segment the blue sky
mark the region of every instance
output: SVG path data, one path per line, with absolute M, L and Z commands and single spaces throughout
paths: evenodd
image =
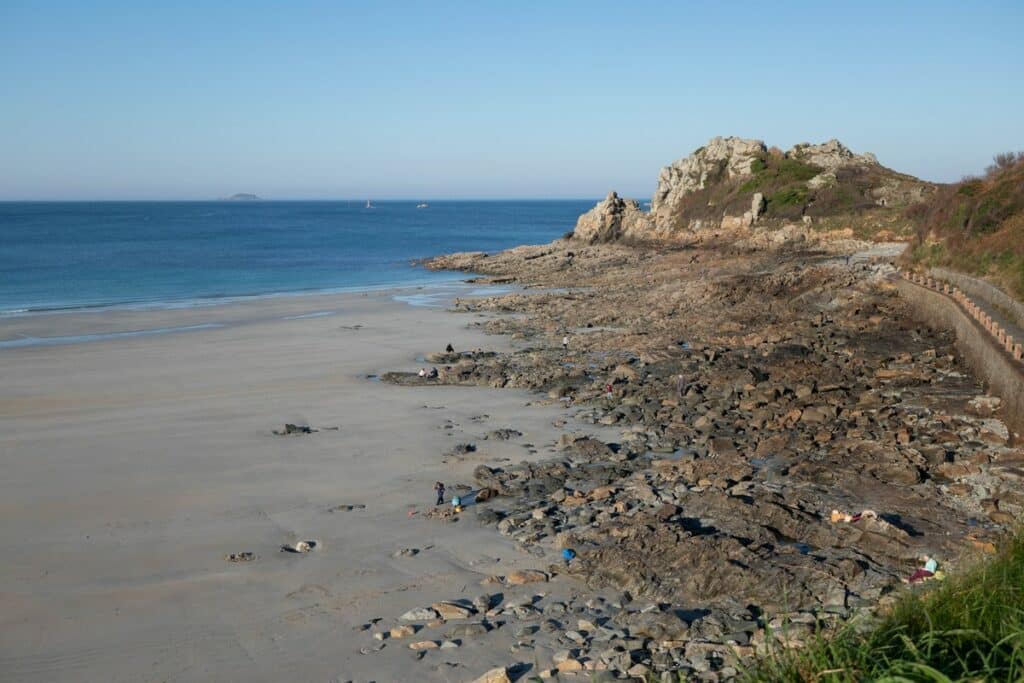
M 837 137 L 856 151 L 873 151 L 886 166 L 945 182 L 983 169 L 995 152 L 1024 148 L 1024 2 L 1012 2 L 545 2 L 203 3 L 27 2 L 0 0 L 0 199 L 101 198 L 207 198 L 245 191 L 276 198 L 598 197 L 613 188 L 630 196 L 650 197 L 659 168 L 720 134 L 756 137 L 778 146 Z

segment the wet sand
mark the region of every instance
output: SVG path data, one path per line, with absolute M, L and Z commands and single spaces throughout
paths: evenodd
M 416 661 L 399 645 L 377 655 L 360 655 L 368 640 L 358 625 L 443 598 L 478 595 L 481 576 L 538 564 L 503 537 L 468 520 L 457 524 L 429 522 L 407 513 L 433 504 L 433 481 L 472 483 L 471 471 L 478 462 L 548 457 L 559 431 L 551 423 L 566 413 L 552 406 L 527 406 L 538 398 L 523 391 L 452 387 L 406 388 L 375 383 L 367 374 L 420 367 L 417 356 L 452 343 L 458 348 L 506 349 L 509 341 L 466 329 L 469 318 L 444 312 L 445 298 L 470 291 L 453 286 L 427 308 L 394 299 L 420 291 L 271 298 L 207 308 L 63 314 L 0 320 L 0 339 L 55 337 L 202 326 L 188 331 L 108 338 L 80 343 L 0 347 L 0 545 L 0 678 L 11 681 L 402 680 L 469 680 L 506 657 L 468 642 L 456 652 L 461 666 Z M 442 464 L 442 452 L 463 441 L 474 441 L 481 450 L 465 462 Z M 305 556 L 281 553 L 280 544 L 308 538 L 321 540 L 322 548 Z M 524 432 L 520 440 L 481 442 L 481 434 L 506 426 Z M 286 422 L 307 423 L 321 431 L 304 436 L 273 436 Z M 257 553 L 255 562 L 232 564 L 224 555 L 244 551 Z M 393 558 L 400 548 L 420 548 L 415 558 Z M 530 456 L 522 443 L 536 443 L 539 453 Z M 361 509 L 331 511 L 339 505 L 366 505 Z

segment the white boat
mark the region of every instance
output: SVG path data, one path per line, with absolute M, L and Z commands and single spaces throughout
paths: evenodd
M 370 200 L 367 200 L 365 208 L 368 209 L 372 209 L 377 208 L 373 206 Z
M 416 208 L 419 209 L 424 209 L 429 207 L 430 206 L 426 203 L 419 203 L 421 204 L 417 204 Z

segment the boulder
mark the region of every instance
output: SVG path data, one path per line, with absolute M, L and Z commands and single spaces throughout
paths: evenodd
M 439 617 L 438 613 L 433 608 L 415 608 L 417 609 L 412 609 L 401 615 L 400 620 L 405 621 L 430 621 Z
M 652 225 L 649 214 L 641 210 L 639 203 L 634 200 L 621 198 L 613 191 L 592 209 L 579 217 L 573 234 L 574 238 L 591 242 L 609 242 L 624 238 L 636 238 L 641 239 L 649 235 Z
M 491 625 L 486 622 L 471 622 L 454 626 L 450 631 L 446 634 L 448 638 L 471 637 L 487 634 L 491 629 Z
M 766 201 L 763 194 L 759 192 L 753 194 L 752 199 L 750 212 L 751 216 L 751 222 L 755 223 L 766 210 Z
M 833 185 L 837 182 L 837 177 L 834 172 L 827 171 L 819 174 L 807 181 L 808 188 L 814 190 Z
M 542 582 L 548 581 L 548 576 L 545 572 L 538 570 L 519 570 L 508 574 L 505 578 L 505 584 L 510 586 L 519 585 L 524 585 L 529 583 Z
M 472 609 L 452 602 L 445 601 L 432 604 L 432 607 L 440 616 L 440 618 L 445 620 L 464 619 L 471 616 L 476 612 Z
M 568 658 L 558 663 L 556 667 L 558 672 L 566 672 L 583 671 L 583 664 L 579 660 L 572 658 Z
M 415 627 L 408 625 L 400 625 L 392 628 L 389 633 L 391 638 L 403 638 L 411 636 L 415 634 Z
M 471 683 L 512 683 L 505 667 L 500 667 L 488 671 L 472 681 Z

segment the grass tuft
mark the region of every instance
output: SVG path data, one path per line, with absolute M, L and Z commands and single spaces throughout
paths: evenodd
M 1010 681 L 1024 680 L 1024 533 L 1008 538 L 998 554 L 991 559 L 961 571 L 944 581 L 906 592 L 895 604 L 891 611 L 868 630 L 852 621 L 833 635 L 819 635 L 810 645 L 798 650 L 773 649 L 743 672 L 742 681 L 816 682 L 895 681 L 925 682 Z

